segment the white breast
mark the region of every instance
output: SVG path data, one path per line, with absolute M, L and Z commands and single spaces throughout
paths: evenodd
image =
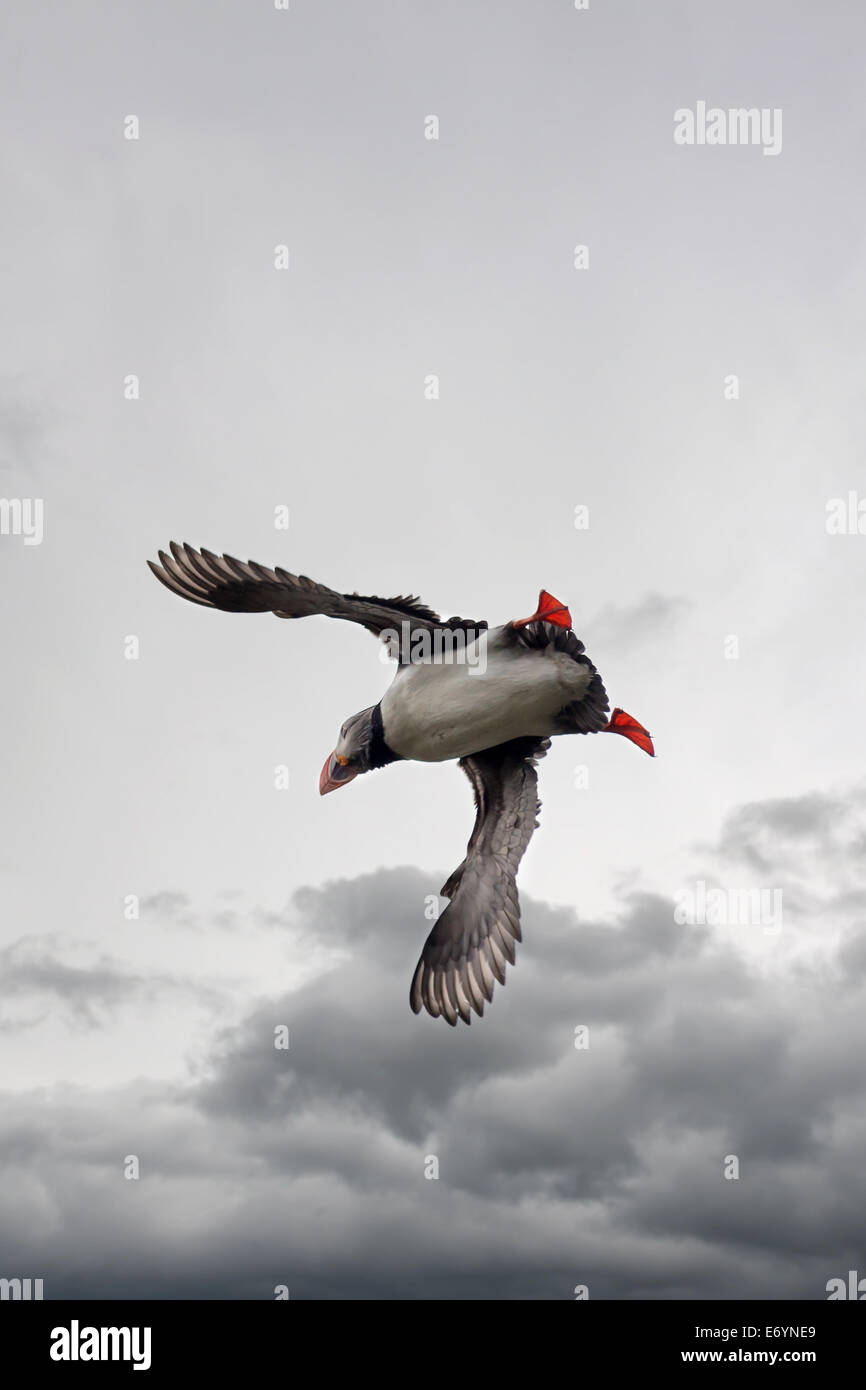
M 554 716 L 568 703 L 583 696 L 590 678 L 589 669 L 561 652 L 532 650 L 502 644 L 497 629 L 489 635 L 486 650 L 486 667 L 479 661 L 480 649 L 469 647 L 465 662 L 419 664 L 400 669 L 381 703 L 385 739 L 389 747 L 404 758 L 422 761 L 443 761 L 467 755 L 519 736 L 544 736 L 554 732 Z

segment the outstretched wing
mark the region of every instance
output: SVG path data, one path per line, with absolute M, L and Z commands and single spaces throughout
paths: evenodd
M 382 597 L 342 594 L 303 575 L 294 575 L 278 567 L 272 569 L 252 561 L 245 563 L 228 555 L 218 556 L 207 550 L 170 542 L 170 554 L 159 551 L 160 564 L 148 561 L 149 568 L 168 589 L 193 603 L 230 612 L 271 612 L 282 618 L 297 618 L 312 615 L 324 615 L 357 623 L 389 642 L 392 654 L 408 661 L 408 645 L 418 629 L 485 630 L 488 623 L 455 617 L 442 619 L 415 596 Z
M 459 760 L 474 788 L 477 816 L 464 861 L 440 891 L 451 900 L 428 937 L 412 982 L 409 1001 L 415 1014 L 423 1008 L 434 1017 L 444 1016 L 448 1023 L 455 1026 L 459 1016 L 469 1025 L 473 1008 L 481 1016 L 485 999 L 490 1002 L 496 980 L 504 985 L 506 964 L 515 964 L 515 943 L 521 939 L 516 872 L 537 823 L 538 809 L 536 764 L 551 745 L 547 738 L 519 738 Z

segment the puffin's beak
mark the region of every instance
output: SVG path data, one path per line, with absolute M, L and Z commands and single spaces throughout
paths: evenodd
M 324 795 L 347 784 L 358 775 L 357 771 L 349 767 L 344 760 L 340 759 L 336 753 L 332 753 L 326 759 L 321 771 L 319 782 L 320 795 Z

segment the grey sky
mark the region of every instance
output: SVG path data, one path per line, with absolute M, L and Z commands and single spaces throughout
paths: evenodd
M 622 900 L 618 920 L 579 920 L 573 911 L 527 900 L 519 969 L 478 1027 L 422 1029 L 404 1005 L 426 883 L 418 869 L 400 869 L 302 892 L 280 924 L 258 919 L 258 932 L 279 931 L 288 955 L 307 935 L 329 937 L 344 959 L 288 996 L 277 987 L 250 1003 L 238 1025 L 213 1027 L 192 1074 L 179 1083 L 132 1078 L 121 1086 L 57 1087 L 38 1103 L 25 1091 L 6 1099 L 0 1207 L 6 1261 L 41 1273 L 52 1296 L 272 1297 L 275 1284 L 288 1284 L 293 1297 L 571 1297 L 574 1285 L 588 1283 L 591 1297 L 821 1299 L 828 1280 L 861 1268 L 866 1245 L 863 1134 L 866 961 L 861 857 L 858 901 L 820 900 L 824 937 L 808 968 L 779 954 L 759 964 L 707 927 L 677 926 L 666 899 L 639 892 Z M 159 930 L 166 956 L 196 925 L 183 901 L 162 904 Z M 778 802 L 749 812 L 767 847 L 785 853 Z M 832 859 L 833 826 L 816 797 L 808 830 L 817 856 Z M 122 1178 L 122 1160 L 133 1152 L 142 1166 L 137 1184 Z M 739 1181 L 723 1180 L 725 1155 L 741 1159 Z M 289 1025 L 290 1050 L 273 1048 L 274 1028 Z M 774 861 L 773 872 L 787 893 L 797 876 Z M 862 830 L 866 805 L 862 794 L 848 799 Z M 424 1180 L 425 1159 L 438 1156 L 439 1180 Z M 573 1047 L 578 1025 L 589 1027 L 589 1048 Z M 221 927 L 245 931 L 243 916 L 228 913 Z
M 762 1245 L 728 1255 L 706 1232 L 733 1188 L 743 1232 L 756 1217 L 743 1183 L 701 1188 L 700 1163 L 739 1135 L 785 1189 L 784 1136 L 803 1149 L 791 1194 L 834 1182 L 825 1225 L 800 1233 L 790 1288 L 807 1292 L 834 1251 L 845 1270 L 844 1216 L 860 1193 L 849 1065 L 820 1022 L 862 985 L 861 725 L 866 536 L 826 534 L 826 503 L 864 485 L 862 62 L 866 15 L 850 3 L 556 4 L 293 3 L 288 14 L 234 3 L 19 9 L 4 16 L 1 299 L 8 331 L 0 345 L 0 496 L 45 499 L 44 543 L 0 535 L 3 744 L 0 855 L 3 1075 L 25 1130 L 31 1119 L 52 1153 L 71 1151 L 79 1127 L 155 1106 L 154 1141 L 163 1155 L 191 1115 L 198 1117 L 183 1199 L 200 1216 L 226 1181 L 214 1153 L 242 1174 L 255 1151 L 226 1106 L 257 1016 L 297 987 L 292 1058 L 318 1117 L 311 1171 L 336 1224 L 362 1222 L 359 1193 L 369 1179 L 382 1199 L 358 1248 L 390 1231 L 395 1248 L 445 1182 L 413 1187 L 417 1145 L 460 1133 L 449 1212 L 488 1225 L 475 1190 L 502 1125 L 506 1153 L 491 1202 L 511 1183 L 542 1206 L 549 1181 L 594 1250 L 596 1199 L 622 1239 L 592 1266 L 609 1294 L 732 1291 L 776 1298 L 791 1230 L 768 1216 Z M 542 820 L 520 873 L 531 945 L 485 1019 L 459 1040 L 407 1011 L 407 986 L 426 928 L 422 901 L 459 861 L 473 820 L 468 785 L 454 767 L 395 766 L 320 800 L 317 774 L 345 716 L 377 699 L 391 677 L 371 637 L 346 625 L 207 613 L 170 597 L 144 566 L 171 537 L 303 572 L 343 590 L 418 593 L 435 608 L 498 621 L 529 612 L 542 585 L 565 601 L 611 696 L 653 731 L 655 764 L 620 740 L 559 739 L 540 769 Z M 673 894 L 699 874 L 733 887 L 786 885 L 786 928 L 777 942 L 753 932 L 673 928 Z M 783 151 L 675 146 L 673 111 L 697 103 L 783 109 Z M 576 1262 L 559 1251 L 555 1211 L 524 1215 L 509 1289 L 550 1297 Z M 539 1111 L 571 1109 L 604 1153 L 570 1148 L 571 1139 L 512 1135 L 502 1117 L 526 1106 L 515 1057 L 540 1048 Z M 612 1044 L 574 1088 L 544 1020 L 577 1021 L 598 1007 Z M 345 1143 L 345 1071 L 359 1047 L 362 1169 L 334 1198 L 333 1157 Z M 296 1272 L 306 1292 L 350 1292 L 354 1275 L 336 1229 Z M 91 1200 L 122 1252 L 121 1191 L 71 1165 L 63 1191 L 84 1218 Z M 418 1121 L 378 1113 L 370 1053 L 383 1073 L 413 1057 Z M 214 1238 L 255 1244 L 284 1180 L 277 1167 Z M 481 1070 L 471 1098 L 437 1079 L 447 1045 Z M 364 926 L 363 991 L 348 1007 L 338 960 Z M 654 988 L 652 1047 L 636 1072 L 659 1104 L 657 1128 L 635 1080 L 638 1023 Z M 477 1297 L 499 1261 L 495 1240 L 463 1266 L 461 1293 Z M 590 923 L 603 940 L 631 930 L 637 955 L 597 966 Z M 204 1264 L 174 1265 L 168 1235 L 153 1259 L 189 1295 Z M 104 1173 L 134 1144 L 119 1119 L 99 1142 Z M 814 1086 L 839 1107 L 837 1144 L 801 1130 L 829 1123 Z M 811 1048 L 792 1060 L 785 1033 L 805 1010 Z M 146 903 L 138 923 L 123 919 L 126 894 Z M 141 376 L 141 400 L 123 400 L 126 374 Z M 5 1184 L 8 1220 L 17 1221 L 19 1188 Z M 274 765 L 289 766 L 289 791 L 273 790 Z M 52 1201 L 50 1161 L 32 1189 Z M 589 270 L 573 269 L 575 244 L 590 246 Z M 283 1130 L 262 1118 L 262 1142 L 280 1144 Z M 272 1277 L 249 1257 L 250 1291 Z M 678 1214 L 669 1196 L 683 1185 L 695 1196 Z M 273 528 L 276 505 L 291 508 L 289 532 Z M 696 1015 L 683 993 L 696 984 L 707 1006 Z M 290 246 L 291 269 L 272 268 L 279 243 Z M 440 400 L 424 400 L 427 374 L 440 376 Z M 127 115 L 140 117 L 141 139 L 122 138 Z M 728 374 L 740 376 L 740 400 L 723 398 Z M 423 139 L 427 115 L 439 116 L 440 140 Z M 126 635 L 139 637 L 140 660 L 124 660 Z M 589 506 L 589 530 L 573 527 L 576 505 Z M 383 1259 L 382 1292 L 401 1282 Z M 664 1119 L 696 1130 L 672 1140 Z M 60 1086 L 48 1109 L 35 1088 Z M 233 1032 L 216 1058 L 215 1028 Z M 303 1073 L 303 1047 L 323 1065 Z

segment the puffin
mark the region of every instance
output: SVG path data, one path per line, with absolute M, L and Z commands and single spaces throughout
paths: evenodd
M 380 701 L 348 717 L 320 772 L 319 791 L 322 796 L 346 787 L 357 777 L 399 761 L 438 762 L 455 760 L 471 782 L 477 815 L 463 861 L 444 884 L 439 895 L 449 900 L 426 940 L 410 988 L 410 1008 L 455 1025 L 481 1015 L 515 959 L 521 932 L 516 873 L 538 821 L 537 766 L 555 736 L 615 732 L 655 757 L 651 734 L 622 708 L 610 709 L 602 679 L 573 630 L 569 608 L 542 588 L 534 613 L 492 628 L 483 620 L 439 616 L 414 594 L 388 598 L 337 591 L 302 575 L 174 542 L 148 567 L 168 590 L 194 604 L 231 613 L 270 613 L 285 620 L 320 615 L 361 625 L 382 640 L 397 664 L 393 680 Z

